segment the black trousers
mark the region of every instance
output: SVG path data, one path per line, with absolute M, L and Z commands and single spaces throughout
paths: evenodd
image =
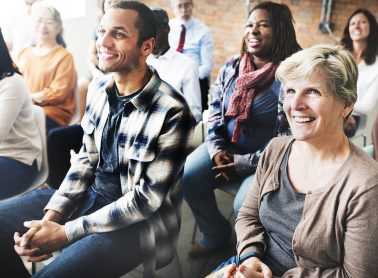
M 201 92 L 201 96 L 202 112 L 207 109 L 208 109 L 208 97 L 210 85 L 209 78 L 207 77 L 203 79 L 199 79 L 200 86 Z
M 70 150 L 73 149 L 76 153 L 81 149 L 82 143 L 83 132 L 82 127 L 78 124 L 68 126 L 55 128 L 50 131 L 48 135 L 47 142 L 48 153 L 49 169 L 49 176 L 48 183 L 50 187 L 57 189 L 62 182 L 66 174 L 70 167 Z

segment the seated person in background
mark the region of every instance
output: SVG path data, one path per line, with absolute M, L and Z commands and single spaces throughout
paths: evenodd
M 213 61 L 214 43 L 210 28 L 201 21 L 192 16 L 194 7 L 194 3 L 193 0 L 170 0 L 171 7 L 175 18 L 171 19 L 169 23 L 170 27 L 169 40 L 171 47 L 182 53 L 194 61 L 198 67 L 200 88 L 201 89 L 202 109 L 207 111 L 208 107 L 208 97 L 210 85 L 210 77 L 213 66 Z
M 261 157 L 256 173 L 255 183 L 251 188 L 237 216 L 235 227 L 237 238 L 237 255 L 228 262 L 237 262 L 225 273 L 225 277 L 280 277 L 347 277 L 372 278 L 377 276 L 378 270 L 377 258 L 378 254 L 378 163 L 372 159 L 362 150 L 349 141 L 343 130 L 344 122 L 351 112 L 357 97 L 357 84 L 358 68 L 350 52 L 339 46 L 315 46 L 296 53 L 281 63 L 276 73 L 284 88 L 284 108 L 293 136 L 273 139 Z
M 241 184 L 237 197 L 240 201 L 235 206 L 237 211 L 245 197 L 245 194 L 252 182 L 256 165 L 262 151 L 271 138 L 285 132 L 282 123 L 286 120 L 281 117 L 277 123 L 278 99 L 281 83 L 274 78 L 275 71 L 281 61 L 301 48 L 297 42 L 291 13 L 287 5 L 270 2 L 261 2 L 251 12 L 245 28 L 241 56 L 231 57 L 221 69 L 216 82 L 209 113 L 208 134 L 207 142 L 195 149 L 188 157 L 185 167 L 183 182 L 184 197 L 191 209 L 203 236 L 201 241 L 193 245 L 189 253 L 190 257 L 197 257 L 204 256 L 221 248 L 230 237 L 232 228 L 229 222 L 220 212 L 217 206 L 214 191 L 217 187 L 234 183 Z
M 153 13 L 146 5 L 133 1 L 120 1 L 107 11 L 99 24 L 97 45 L 100 69 L 111 73 L 89 87 L 87 109 L 81 123 L 84 131 L 83 146 L 59 190 L 46 189 L 0 202 L 0 255 L 2 262 L 0 277 L 24 277 L 28 275 L 20 256 L 26 256 L 29 261 L 40 261 L 50 257 L 52 252 L 61 250 L 61 254 L 37 273 L 38 277 L 119 277 L 143 263 L 145 277 L 154 277 L 154 270 L 167 264 L 173 259 L 176 242 L 180 228 L 180 216 L 182 202 L 181 185 L 184 164 L 194 128 L 195 121 L 184 98 L 158 77 L 155 70 L 146 65 L 146 59 L 155 46 L 156 24 Z
M 25 191 L 33 181 L 41 164 L 41 153 L 42 144 L 36 123 L 30 94 L 26 84 L 12 60 L 9 53 L 0 30 L 0 132 L 0 199 L 11 197 Z
M 65 49 L 65 43 L 62 36 L 63 32 L 62 21 L 59 12 L 53 7 L 40 2 L 33 5 L 32 12 L 32 18 L 35 29 L 35 45 L 24 49 L 20 53 L 18 57 L 17 64 L 25 79 L 32 94 L 32 99 L 35 104 L 43 107 L 46 115 L 46 121 L 47 133 L 55 127 L 68 125 L 75 110 L 74 91 L 76 80 L 76 72 L 72 55 Z
M 147 62 L 155 68 L 161 78 L 176 89 L 180 93 L 184 96 L 191 110 L 191 111 L 197 122 L 201 121 L 202 117 L 201 100 L 201 93 L 198 74 L 198 67 L 195 62 L 185 55 L 171 48 L 168 41 L 168 35 L 170 31 L 168 13 L 162 9 L 152 9 L 157 23 L 157 31 L 156 44 L 152 54 L 148 57 Z
M 372 13 L 365 9 L 358 9 L 352 13 L 345 27 L 341 43 L 347 49 L 351 51 L 358 65 L 359 74 L 358 78 L 357 87 L 358 98 L 354 108 L 353 115 L 349 117 L 346 123 L 346 132 L 349 137 L 353 136 L 358 127 L 359 117 L 364 117 L 369 130 L 368 133 L 378 113 L 377 109 L 378 101 L 378 61 L 377 57 L 378 53 L 378 26 L 377 21 Z M 365 135 L 370 136 L 370 134 Z

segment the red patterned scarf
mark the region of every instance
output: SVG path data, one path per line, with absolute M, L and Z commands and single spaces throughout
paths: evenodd
M 274 80 L 276 70 L 279 64 L 277 63 L 269 62 L 260 69 L 256 69 L 249 54 L 244 54 L 239 65 L 239 75 L 236 83 L 236 87 L 233 93 L 225 116 L 228 117 L 236 117 L 235 125 L 232 138 L 232 142 L 235 143 L 238 141 L 240 134 L 243 130 L 245 122 L 249 119 L 251 105 L 256 93 L 265 88 Z

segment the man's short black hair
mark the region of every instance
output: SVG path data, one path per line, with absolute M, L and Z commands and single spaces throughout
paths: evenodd
M 137 1 L 119 1 L 110 8 L 121 9 L 127 9 L 137 11 L 138 15 L 134 25 L 139 32 L 138 46 L 141 46 L 143 42 L 151 38 L 156 38 L 156 22 L 155 17 L 152 11 L 144 4 Z
M 155 8 L 153 9 L 152 10 L 153 14 L 154 14 L 157 25 L 165 25 L 169 23 L 169 18 L 167 12 L 163 9 L 159 8 Z

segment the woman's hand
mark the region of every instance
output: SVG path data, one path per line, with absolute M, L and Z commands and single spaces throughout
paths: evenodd
M 224 273 L 224 277 L 229 278 L 270 278 L 272 277 L 272 273 L 268 266 L 261 262 L 261 260 L 256 257 L 251 257 L 243 262 L 239 267 L 238 269 L 235 264 Z
M 214 178 L 217 179 L 223 179 L 228 182 L 232 180 L 237 178 L 238 176 L 235 169 L 235 165 L 233 159 L 233 155 L 225 151 L 222 151 L 218 153 L 213 157 L 213 163 L 216 165 L 211 169 L 216 173 Z
M 45 99 L 44 94 L 43 92 L 38 92 L 31 94 L 32 100 L 34 104 L 42 106 L 46 104 L 47 103 Z

